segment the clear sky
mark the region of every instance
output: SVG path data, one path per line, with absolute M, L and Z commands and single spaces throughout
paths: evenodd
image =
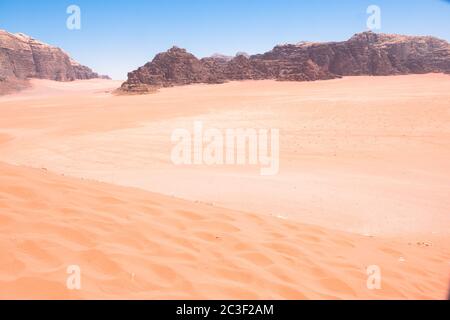
M 265 52 L 280 43 L 296 43 L 300 41 L 331 41 L 344 40 L 356 33 L 366 30 L 367 7 L 373 3 L 381 8 L 381 32 L 417 35 L 433 35 L 450 41 L 450 1 L 442 0 L 272 0 L 130 0 L 123 1 L 89 0 L 42 0 L 38 1 L 22 0 L 0 0 L 0 28 L 14 33 L 21 32 L 53 45 L 61 47 L 77 60 L 100 73 L 109 75 L 116 79 L 125 79 L 128 72 L 152 59 L 155 54 L 176 45 L 187 49 L 198 57 L 202 57 L 217 53 L 232 55 L 241 50 L 251 54 Z M 81 8 L 81 30 L 70 30 L 66 27 L 67 7 L 74 4 Z

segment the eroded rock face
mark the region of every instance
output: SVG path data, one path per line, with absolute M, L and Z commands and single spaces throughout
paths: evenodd
M 157 54 L 152 62 L 148 63 L 139 69 L 128 74 L 128 80 L 125 85 L 131 90 L 142 89 L 141 84 L 160 87 L 165 87 L 177 85 L 184 85 L 194 83 L 202 83 L 208 81 L 209 71 L 205 65 L 193 55 L 189 53 L 184 49 L 174 47 L 164 53 Z
M 386 75 L 426 73 L 433 72 L 450 72 L 450 45 L 446 41 L 431 37 L 417 37 L 396 35 L 378 34 L 371 32 L 357 34 L 347 41 L 342 42 L 319 44 L 303 44 L 291 50 L 291 54 L 306 53 L 312 61 L 322 68 L 334 74 L 341 75 Z
M 60 81 L 71 81 L 79 79 L 89 79 L 102 77 L 89 68 L 81 65 L 70 58 L 65 52 L 58 48 L 48 45 L 23 34 L 12 34 L 0 29 L 0 78 L 8 80 L 22 80 L 32 78 L 46 79 Z
M 418 37 L 395 35 L 377 34 L 370 31 L 354 35 L 349 41 L 325 43 L 305 43 L 281 45 L 264 54 L 249 56 L 245 54 L 239 54 L 234 58 L 218 55 L 206 58 L 200 60 L 185 50 L 175 47 L 164 53 L 159 54 L 151 62 L 128 74 L 128 80 L 121 86 L 124 91 L 136 91 L 150 87 L 154 88 L 199 83 L 221 83 L 231 80 L 250 80 L 273 79 L 283 81 L 308 81 L 332 79 L 352 75 L 390 75 L 438 72 L 450 73 L 450 45 L 446 41 L 431 37 Z

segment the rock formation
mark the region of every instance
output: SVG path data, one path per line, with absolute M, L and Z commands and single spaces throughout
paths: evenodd
M 309 81 L 330 79 L 353 75 L 387 75 L 416 74 L 436 72 L 450 73 L 450 46 L 448 42 L 432 37 L 423 37 L 380 34 L 369 32 L 354 35 L 351 39 L 341 42 L 319 43 L 310 43 L 304 42 L 297 44 L 279 45 L 267 53 L 250 56 L 243 54 L 239 54 L 232 58 L 220 55 L 199 59 L 183 49 L 175 47 L 166 52 L 158 54 L 155 59 L 129 74 L 128 79 L 120 88 L 124 91 L 141 93 L 152 91 L 156 88 L 199 83 L 221 83 L 232 80 L 250 80 L 273 79 L 281 81 Z
M 31 78 L 36 78 L 60 81 L 71 81 L 79 79 L 106 78 L 105 76 L 100 76 L 89 68 L 81 65 L 70 58 L 65 52 L 60 49 L 41 42 L 23 34 L 12 34 L 0 29 L 0 78 L 4 82 L 14 83 Z

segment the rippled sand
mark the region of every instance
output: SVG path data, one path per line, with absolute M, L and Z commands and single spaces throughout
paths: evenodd
M 118 82 L 96 80 L 61 83 L 34 80 L 32 89 L 0 99 L 0 298 L 317 298 L 321 299 L 338 298 L 446 298 L 450 266 L 450 189 L 450 76 L 434 75 L 386 77 L 356 77 L 309 83 L 288 83 L 269 81 L 234 82 L 222 85 L 200 85 L 165 89 L 148 96 L 115 96 L 111 94 Z M 170 160 L 170 134 L 176 128 L 190 128 L 197 119 L 207 127 L 226 128 L 279 128 L 281 149 L 280 174 L 272 177 L 260 177 L 258 167 L 175 167 Z M 80 265 L 82 272 L 82 291 L 68 291 L 65 286 L 67 265 Z M 383 280 L 381 290 L 367 290 L 366 267 L 380 265 Z

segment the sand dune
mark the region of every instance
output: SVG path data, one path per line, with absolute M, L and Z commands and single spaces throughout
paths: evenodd
M 444 299 L 446 292 L 449 253 L 444 243 L 434 243 L 430 247 L 394 240 L 359 236 L 263 215 L 238 212 L 175 199 L 138 190 L 60 176 L 41 170 L 16 167 L 0 163 L 0 298 L 39 298 L 48 299 L 103 298 L 160 299 L 164 298 L 267 299 L 339 298 L 352 299 L 405 298 Z M 366 286 L 366 267 L 379 264 L 383 275 L 382 290 L 368 290 Z M 72 292 L 66 288 L 66 268 L 70 265 L 80 265 L 82 290 Z
M 40 167 L 68 175 L 139 188 L 193 201 L 202 201 L 237 210 L 284 216 L 294 220 L 361 234 L 390 235 L 417 233 L 426 236 L 433 234 L 449 235 L 450 225 L 448 187 L 450 174 L 450 76 L 438 74 L 388 77 L 357 77 L 308 83 L 261 81 L 234 82 L 216 86 L 200 85 L 163 89 L 158 94 L 142 96 L 113 96 L 105 92 L 113 90 L 115 82 L 94 80 L 66 84 L 36 81 L 34 90 L 1 100 L 0 133 L 14 138 L 9 143 L 0 145 L 0 160 L 13 164 Z M 171 161 L 171 133 L 177 128 L 191 129 L 195 120 L 202 120 L 205 127 L 228 128 L 280 128 L 280 173 L 272 177 L 260 177 L 258 167 L 176 167 Z M 58 87 L 59 94 L 54 93 L 54 87 Z
M 111 94 L 118 83 L 104 80 L 77 81 L 68 84 L 33 79 L 33 88 L 0 99 L 0 298 L 160 299 L 164 298 L 245 299 L 442 299 L 446 297 L 450 266 L 450 189 L 450 79 L 449 75 L 432 74 L 428 75 L 387 77 L 356 77 L 309 83 L 262 81 L 233 82 L 221 85 L 200 85 L 163 89 L 157 94 L 142 96 L 115 96 Z M 280 174 L 272 177 L 261 177 L 256 167 L 175 167 L 170 160 L 170 133 L 177 128 L 191 128 L 194 120 L 201 120 L 206 126 L 220 128 L 280 128 L 281 157 Z M 82 273 L 82 291 L 71 291 L 66 288 L 66 268 L 71 265 L 80 265 Z M 366 268 L 372 265 L 380 266 L 382 273 L 382 290 L 367 290 Z

